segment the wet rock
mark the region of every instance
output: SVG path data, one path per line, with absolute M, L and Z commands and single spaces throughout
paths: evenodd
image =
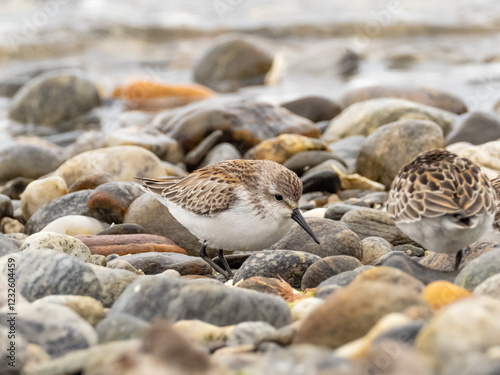
M 214 45 L 207 51 L 203 55 L 197 63 L 194 70 L 194 81 L 202 84 L 219 92 L 228 92 L 235 91 L 242 87 L 248 86 L 263 85 L 267 74 L 271 68 L 273 59 L 270 55 L 266 52 L 252 39 L 232 36 L 223 36 L 216 40 Z
M 182 275 L 212 275 L 212 269 L 202 258 L 190 256 L 183 254 L 176 254 L 153 252 L 149 252 L 147 253 L 136 254 L 123 256 L 122 259 L 130 263 L 134 268 L 142 270 L 146 274 L 156 274 L 164 272 L 165 270 L 172 269 L 177 271 Z
M 200 245 L 199 240 L 184 227 L 175 220 L 166 207 L 155 198 L 148 194 L 144 194 L 135 200 L 129 207 L 124 219 L 124 223 L 128 223 L 137 224 L 143 227 L 148 233 L 163 236 L 168 238 L 187 251 L 188 255 L 198 256 Z
M 83 190 L 74 193 L 70 193 L 58 198 L 54 199 L 36 211 L 27 222 L 25 230 L 27 234 L 32 234 L 40 231 L 50 223 L 58 218 L 69 215 L 76 215 L 91 216 L 87 206 L 87 200 L 92 192 L 91 190 Z
M 70 255 L 52 250 L 44 249 L 39 250 L 27 250 L 0 258 L 0 264 L 7 264 L 7 257 L 14 257 L 16 266 L 16 286 L 20 293 L 29 301 L 33 301 L 44 296 L 56 294 L 89 296 L 94 298 L 99 299 L 102 288 L 98 281 L 96 276 L 89 266 Z M 1 268 L 4 274 L 8 271 L 5 266 Z
M 148 328 L 149 324 L 143 320 L 127 314 L 116 314 L 100 321 L 96 328 L 99 343 L 104 343 L 114 341 L 128 340 L 128 339 L 141 337 L 144 332 Z
M 455 302 L 463 298 L 470 297 L 471 293 L 465 289 L 446 281 L 435 281 L 426 286 L 425 290 L 423 292 L 423 296 L 429 305 L 433 310 L 438 310 L 445 306 Z
M 447 365 L 457 361 L 466 356 L 470 356 L 476 353 L 483 353 L 492 347 L 500 345 L 500 324 L 497 317 L 500 312 L 500 302 L 490 298 L 480 296 L 462 299 L 440 310 L 421 331 L 415 342 L 417 349 L 429 359 L 435 368 L 439 372 Z
M 296 298 L 294 290 L 289 283 L 280 279 L 260 276 L 254 276 L 241 281 L 238 285 L 239 289 L 240 288 L 252 290 L 259 292 L 271 294 L 276 295 L 282 297 L 285 301 L 289 302 L 293 302 Z
M 65 182 L 62 178 L 55 176 L 51 176 L 46 178 L 36 180 L 30 183 L 23 192 L 21 199 L 21 208 L 23 213 L 23 217 L 27 220 L 41 207 L 45 204 L 50 202 L 55 199 L 64 195 L 68 192 L 67 186 Z
M 385 98 L 380 98 L 353 104 L 332 120 L 332 122 L 321 138 L 328 142 L 335 141 L 339 138 L 355 135 L 362 135 L 366 136 L 370 134 L 379 127 L 404 118 L 411 119 L 427 120 L 436 123 L 442 129 L 445 137 L 451 130 L 451 125 L 457 116 L 447 111 L 401 99 Z
M 87 201 L 87 205 L 92 216 L 102 221 L 109 223 L 122 223 L 126 212 L 130 204 L 138 197 L 144 193 L 141 188 L 140 185 L 134 182 L 110 182 L 99 186 L 92 192 Z
M 438 108 L 454 113 L 459 114 L 467 112 L 467 108 L 464 102 L 458 98 L 448 93 L 435 88 L 427 87 L 410 88 L 406 87 L 372 86 L 368 87 L 358 88 L 348 92 L 340 99 L 343 107 L 347 107 L 355 103 L 377 98 L 392 98 L 405 99 L 414 102 Z
M 9 117 L 14 120 L 24 124 L 31 124 L 40 125 L 58 128 L 63 123 L 84 114 L 94 108 L 100 105 L 100 98 L 97 88 L 88 80 L 80 76 L 68 74 L 60 75 L 60 73 L 48 73 L 39 76 L 30 81 L 19 90 L 13 98 L 9 113 Z
M 68 192 L 74 192 L 87 189 L 94 189 L 103 184 L 108 183 L 113 181 L 112 176 L 108 173 L 95 173 L 93 174 L 85 175 L 79 178 L 68 188 Z
M 294 288 L 300 288 L 302 277 L 311 264 L 321 259 L 320 257 L 306 252 L 283 250 L 266 250 L 257 252 L 246 260 L 241 267 L 235 274 L 234 281 L 236 283 L 241 280 L 249 279 L 254 276 L 258 276 L 280 278 L 287 282 Z
M 321 242 L 318 246 L 311 238 L 298 224 L 294 224 L 292 228 L 282 239 L 272 246 L 272 249 L 282 249 L 304 251 L 322 257 L 337 255 L 347 255 L 352 256 L 358 259 L 362 259 L 362 246 L 361 241 L 356 234 L 351 231 L 347 226 L 342 223 L 326 219 L 314 218 L 309 218 L 307 222 Z
M 97 335 L 91 325 L 68 307 L 49 303 L 38 303 L 36 304 L 23 304 L 16 306 L 16 329 L 27 341 L 39 345 L 53 358 L 60 357 L 72 351 L 87 348 L 97 343 Z M 5 326 L 7 321 L 8 316 L 6 312 L 0 312 L 1 324 Z
M 379 210 L 368 208 L 360 208 L 355 210 L 351 210 L 342 216 L 341 221 L 346 225 L 362 239 L 375 236 L 383 238 L 394 246 L 402 244 L 414 243 L 411 239 L 401 231 L 389 217 L 387 213 Z
M 392 245 L 386 240 L 380 237 L 367 237 L 362 240 L 363 248 L 363 257 L 361 261 L 363 265 L 368 265 L 376 259 L 394 250 L 393 249 Z
M 116 146 L 84 152 L 73 157 L 65 162 L 56 170 L 54 174 L 63 178 L 69 187 L 83 176 L 98 173 L 109 173 L 115 181 L 133 181 L 134 177 L 157 177 L 165 175 L 165 169 L 162 165 L 158 157 L 146 149 L 136 146 Z
M 175 321 L 189 319 L 197 319 L 220 326 L 225 326 L 246 321 L 264 321 L 276 327 L 281 327 L 290 323 L 290 310 L 284 301 L 278 297 L 262 293 L 247 291 L 240 288 L 229 288 L 225 286 L 168 278 L 159 275 L 139 278 L 130 285 L 115 303 L 110 311 L 109 316 L 119 313 L 126 313 L 148 321 L 160 318 Z M 227 313 L 232 310 L 232 314 Z
M 429 254 L 422 258 L 419 262 L 424 266 L 437 270 L 449 271 L 454 269 L 456 254 L 442 254 L 433 252 L 429 252 Z M 460 267 L 462 269 L 473 260 L 484 254 L 497 249 L 500 248 L 498 244 L 487 241 L 478 241 L 466 247 L 462 251 L 463 255 Z
M 358 155 L 356 165 L 356 171 L 360 174 L 370 179 L 384 184 L 388 190 L 393 180 L 401 168 L 415 158 L 415 156 L 422 152 L 437 148 L 444 148 L 444 142 L 441 128 L 434 123 L 429 121 L 410 119 L 403 119 L 380 127 L 375 130 L 366 138 Z
M 71 255 L 84 262 L 90 262 L 91 257 L 91 253 L 88 247 L 80 240 L 71 236 L 52 232 L 39 232 L 30 236 L 22 243 L 21 250 L 31 250 L 36 251 L 44 249 L 53 250 Z
M 409 291 L 420 293 L 424 290 L 424 284 L 420 280 L 398 269 L 384 266 L 379 266 L 368 269 L 358 275 L 353 282 L 354 283 L 371 281 L 374 282 L 381 282 L 390 284 L 390 286 L 395 285 L 401 286 L 405 288 Z
M 99 233 L 107 227 L 108 225 L 96 219 L 91 217 L 80 215 L 68 215 L 56 219 L 45 226 L 41 231 L 46 231 L 64 234 L 71 236 L 80 235 L 90 235 Z
M 324 170 L 320 171 L 308 173 L 301 178 L 303 186 L 303 192 L 306 193 L 316 191 L 321 191 L 328 192 L 333 194 L 338 192 L 340 190 L 341 184 L 340 178 L 337 172 L 333 170 Z
M 106 256 L 113 254 L 122 255 L 153 252 L 164 252 L 185 254 L 186 252 L 172 241 L 162 236 L 143 234 L 116 234 L 112 235 L 81 235 L 76 237 L 88 246 L 92 254 L 100 254 Z
M 491 179 L 496 178 L 500 173 L 500 140 L 496 140 L 479 145 L 473 145 L 462 142 L 456 143 L 447 147 L 448 151 L 455 153 L 460 156 L 468 159 L 479 165 L 484 173 Z
M 330 120 L 341 112 L 341 107 L 336 103 L 327 98 L 316 96 L 308 96 L 284 103 L 281 104 L 281 106 L 300 116 L 304 117 L 314 122 Z
M 287 133 L 292 133 L 314 138 L 319 137 L 320 132 L 312 122 L 302 117 L 296 115 L 283 108 L 269 104 L 246 100 L 241 100 L 219 98 L 188 105 L 180 110 L 163 124 L 158 120 L 154 121 L 165 133 L 179 142 L 185 152 L 191 151 L 208 135 L 217 130 L 223 130 L 223 141 L 231 143 L 242 153 L 266 139 Z
M 7 181 L 19 177 L 35 179 L 51 172 L 58 168 L 64 160 L 58 150 L 53 148 L 42 145 L 26 143 L 16 143 L 5 148 L 0 151 L 0 181 Z
M 214 164 L 221 161 L 230 160 L 241 159 L 241 155 L 237 149 L 232 144 L 224 142 L 216 146 L 211 150 L 207 154 L 205 158 L 199 166 L 202 167 L 209 165 Z
M 49 303 L 68 307 L 91 325 L 94 326 L 104 318 L 104 311 L 102 303 L 93 298 L 86 296 L 62 295 L 49 295 L 51 296 L 46 296 L 35 301 L 34 304 L 42 304 Z
M 455 281 L 456 284 L 472 292 L 477 286 L 490 277 L 496 274 L 500 273 L 500 249 L 497 245 L 497 249 L 482 255 L 472 261 L 462 268 Z
M 299 328 L 294 340 L 295 344 L 306 343 L 335 348 L 363 336 L 383 317 L 392 312 L 408 313 L 412 311 L 423 317 L 431 315 L 426 303 L 419 294 L 399 285 L 392 285 L 389 289 L 385 283 L 377 282 L 357 282 L 327 298 L 324 303 L 314 310 Z
M 284 166 L 295 172 L 298 176 L 302 176 L 306 172 L 312 168 L 328 160 L 336 160 L 343 164 L 342 159 L 331 152 L 327 151 L 302 151 L 292 156 L 283 163 Z
M 454 125 L 454 130 L 446 137 L 446 144 L 452 144 L 458 142 L 467 142 L 475 145 L 479 145 L 488 142 L 488 141 L 500 138 L 500 118 L 495 114 L 487 112 L 481 112 L 476 112 L 466 113 L 457 120 L 457 124 Z
M 309 138 L 298 134 L 282 134 L 282 135 L 272 138 L 263 141 L 251 149 L 244 155 L 245 159 L 264 160 L 271 160 L 279 163 L 283 163 L 292 156 L 303 151 L 318 150 L 328 150 L 327 144 L 319 140 L 313 138 Z
M 119 224 L 113 225 L 106 229 L 98 233 L 97 235 L 117 235 L 138 234 L 147 234 L 146 230 L 141 226 L 136 224 L 129 224 L 125 223 L 127 224 Z
M 33 179 L 21 177 L 17 177 L 9 181 L 0 187 L 0 194 L 6 195 L 12 199 L 19 200 L 21 194 L 25 189 L 28 184 L 33 181 Z
M 237 346 L 241 345 L 250 344 L 256 346 L 262 338 L 266 336 L 275 332 L 276 330 L 274 327 L 267 323 L 263 322 L 243 322 L 234 326 L 234 329 L 229 333 L 228 337 L 227 346 Z
M 301 287 L 304 290 L 317 287 L 323 281 L 331 277 L 347 271 L 351 271 L 362 266 L 361 262 L 354 257 L 342 255 L 332 256 L 326 257 L 316 262 L 309 267 L 302 278 Z
M 95 274 L 102 288 L 100 300 L 105 308 L 111 307 L 121 294 L 138 276 L 137 274 L 124 269 L 115 269 L 94 265 L 90 265 Z

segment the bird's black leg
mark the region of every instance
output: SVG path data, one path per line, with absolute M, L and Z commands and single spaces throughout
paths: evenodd
M 218 257 L 222 265 L 227 272 L 230 277 L 233 278 L 233 274 L 229 265 L 225 257 L 224 256 L 223 249 L 218 249 L 217 251 Z
M 230 275 L 221 267 L 214 262 L 212 260 L 207 254 L 206 251 L 206 242 L 203 242 L 200 248 L 199 252 L 199 256 L 215 270 L 221 274 L 228 280 L 230 279 Z
M 458 270 L 459 267 L 463 256 L 463 254 L 462 250 L 461 250 L 457 252 L 456 257 L 454 269 L 457 270 Z

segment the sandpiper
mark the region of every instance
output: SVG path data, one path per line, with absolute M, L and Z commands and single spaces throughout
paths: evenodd
M 262 250 L 278 241 L 288 232 L 295 220 L 319 245 L 319 241 L 301 214 L 298 205 L 302 192 L 302 183 L 294 172 L 275 162 L 263 160 L 232 160 L 217 163 L 195 171 L 185 177 L 161 178 L 137 178 L 141 183 L 144 190 L 150 193 L 169 209 L 173 217 L 201 241 L 199 256 L 229 280 L 233 275 L 225 257 L 222 250 L 234 250 L 243 251 Z M 210 259 L 205 251 L 207 246 L 216 248 L 221 267 Z
M 392 184 L 387 205 L 387 211 L 398 227 L 411 238 L 429 250 L 440 253 L 456 254 L 455 269 L 459 267 L 462 257 L 462 248 L 478 240 L 486 231 L 492 227 L 496 209 L 496 194 L 489 179 L 474 162 L 442 149 L 435 149 L 419 154 L 416 158 L 401 169 Z

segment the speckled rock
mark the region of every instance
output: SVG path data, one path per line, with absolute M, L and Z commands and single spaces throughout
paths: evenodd
M 97 88 L 88 80 L 80 76 L 69 74 L 59 75 L 59 73 L 54 73 L 50 72 L 39 76 L 30 81 L 19 90 L 13 98 L 9 114 L 10 118 L 21 123 L 40 125 L 55 127 L 64 122 L 84 114 L 93 108 L 100 105 L 100 100 Z
M 290 284 L 280 279 L 260 276 L 253 276 L 238 283 L 237 287 L 275 295 L 282 297 L 286 302 L 292 302 L 296 300 L 296 294 Z
M 479 296 L 460 300 L 440 310 L 421 331 L 415 342 L 417 349 L 427 357 L 434 366 L 436 371 L 440 372 L 448 365 L 463 357 L 486 352 L 489 348 L 500 345 L 500 323 L 498 319 L 500 312 L 500 301 L 485 297 Z
M 102 288 L 100 300 L 105 308 L 111 307 L 121 294 L 138 276 L 136 273 L 123 269 L 116 269 L 94 265 L 90 265 L 95 274 Z
M 0 257 L 1 257 L 7 254 L 19 252 L 19 248 L 15 243 L 15 242 L 6 236 L 4 234 L 0 233 Z
M 127 314 L 116 314 L 100 321 L 96 328 L 99 343 L 104 343 L 113 341 L 128 340 L 128 339 L 141 337 L 144 332 L 148 328 L 149 324 L 143 320 Z
M 423 296 L 433 310 L 438 310 L 442 308 L 463 298 L 471 297 L 469 296 L 473 295 L 468 291 L 452 283 L 445 281 L 440 280 L 433 282 L 426 286 L 423 292 Z
M 496 274 L 500 273 L 500 246 L 497 246 L 497 249 L 482 255 L 472 261 L 462 268 L 455 281 L 456 284 L 472 292 L 477 286 L 490 277 Z
M 377 98 L 389 98 L 387 97 L 409 100 L 418 103 L 442 109 L 453 113 L 460 114 L 468 111 L 464 102 L 460 99 L 448 93 L 435 88 L 427 87 L 410 88 L 406 87 L 372 86 L 354 89 L 343 95 L 340 100 L 343 107 L 347 107 L 354 103 Z
M 156 274 L 164 272 L 165 270 L 172 269 L 177 271 L 182 275 L 212 275 L 212 268 L 202 259 L 198 257 L 190 256 L 183 254 L 175 254 L 159 252 L 150 252 L 144 253 L 123 256 L 122 259 L 130 263 L 134 268 L 142 270 L 146 274 Z
M 247 100 L 241 100 L 219 98 L 207 100 L 185 106 L 163 124 L 158 120 L 153 122 L 168 135 L 179 142 L 185 152 L 191 151 L 208 135 L 217 130 L 222 130 L 224 140 L 232 144 L 242 153 L 266 139 L 287 133 L 293 133 L 315 138 L 319 137 L 320 133 L 316 126 L 311 121 L 290 112 L 284 108 L 263 103 Z
M 0 152 L 0 181 L 7 181 L 19 177 L 36 179 L 57 169 L 64 160 L 60 152 L 57 148 L 49 147 L 43 145 L 27 143 L 14 143 L 13 145 L 3 148 Z
M 331 277 L 346 271 L 351 271 L 362 266 L 361 262 L 354 257 L 342 255 L 332 256 L 326 257 L 316 262 L 309 267 L 302 278 L 301 285 L 302 290 L 304 290 L 317 287 L 323 281 Z
M 362 246 L 361 241 L 356 234 L 351 231 L 347 226 L 342 223 L 326 219 L 315 218 L 311 218 L 306 220 L 320 241 L 319 245 L 314 242 L 311 238 L 298 224 L 294 224 L 292 228 L 282 239 L 272 246 L 272 249 L 281 249 L 305 251 L 323 257 L 338 255 L 347 255 L 352 256 L 358 259 L 362 259 Z
M 144 194 L 135 200 L 129 207 L 124 219 L 124 223 L 130 223 L 137 224 L 145 228 L 148 233 L 164 236 L 170 239 L 187 251 L 188 255 L 198 256 L 200 244 L 198 239 L 183 226 L 175 220 L 166 207 L 155 198 L 148 194 Z
M 53 232 L 39 232 L 30 236 L 22 243 L 21 250 L 33 250 L 35 251 L 45 249 L 53 250 L 71 255 L 85 262 L 90 262 L 91 257 L 91 253 L 88 247 L 80 240 L 71 236 L 66 235 Z
M 474 295 L 483 295 L 491 297 L 500 300 L 500 273 L 489 277 L 479 284 L 474 290 Z
M 481 112 L 470 112 L 465 114 L 458 119 L 456 124 L 454 124 L 454 130 L 450 133 L 446 139 L 446 144 L 452 144 L 458 142 L 467 142 L 476 145 L 482 144 L 492 140 L 500 138 L 500 120 L 499 116 L 488 112 Z
M 84 152 L 73 157 L 66 161 L 55 171 L 55 175 L 63 178 L 69 187 L 83 176 L 95 173 L 108 173 L 117 181 L 133 181 L 134 177 L 157 177 L 166 175 L 165 170 L 159 158 L 151 152 L 143 148 L 136 146 L 116 146 Z
M 383 238 L 394 246 L 402 244 L 413 243 L 413 241 L 396 226 L 393 220 L 390 219 L 387 213 L 379 210 L 368 208 L 361 208 L 356 210 L 352 210 L 343 215 L 340 221 L 345 224 L 362 239 L 375 236 Z
M 247 259 L 236 273 L 233 281 L 237 283 L 238 281 L 248 279 L 254 276 L 258 276 L 280 278 L 287 282 L 294 288 L 300 288 L 303 275 L 311 264 L 321 259 L 320 257 L 306 252 L 283 250 L 278 250 L 266 250 L 257 252 Z
M 81 235 L 76 237 L 88 246 L 92 254 L 100 254 L 106 256 L 113 254 L 121 255 L 152 252 L 162 252 L 186 254 L 185 250 L 176 245 L 174 242 L 162 236 L 143 234 L 122 234 L 105 235 L 102 234 L 98 235 Z
M 62 178 L 55 176 L 51 176 L 41 179 L 35 180 L 28 185 L 21 196 L 21 207 L 24 219 L 27 220 L 41 207 L 45 204 L 50 202 L 55 199 L 64 195 L 68 192 L 67 186 L 65 182 Z
M 357 282 L 327 298 L 324 303 L 313 311 L 300 327 L 294 339 L 294 343 L 308 343 L 332 348 L 336 348 L 346 343 L 363 336 L 383 317 L 389 313 L 394 312 L 410 313 L 426 317 L 430 315 L 429 307 L 419 294 L 399 285 L 392 285 L 389 289 L 385 283 L 377 282 Z
M 91 235 L 96 234 L 104 230 L 108 225 L 94 218 L 81 215 L 67 215 L 56 219 L 45 226 L 41 231 L 55 232 L 72 236 L 79 235 Z
M 360 174 L 372 180 L 383 183 L 388 189 L 401 167 L 413 160 L 415 156 L 422 152 L 437 148 L 444 148 L 443 134 L 441 128 L 436 124 L 430 121 L 411 119 L 402 119 L 377 128 L 369 135 L 364 142 L 358 155 L 356 163 L 356 171 Z
M 376 259 L 392 251 L 393 251 L 393 246 L 386 240 L 380 237 L 367 237 L 362 240 L 363 250 L 363 257 L 361 261 L 363 265 L 368 265 Z
M 74 350 L 83 349 L 91 346 L 97 344 L 97 335 L 91 325 L 68 307 L 49 303 L 38 303 L 36 304 L 23 304 L 16 306 L 16 331 L 22 335 L 27 341 L 39 345 L 53 358 L 60 357 Z M 0 312 L 1 324 L 6 326 L 8 316 L 6 312 Z
M 197 63 L 194 69 L 194 81 L 202 84 L 219 92 L 231 92 L 245 86 L 263 85 L 265 80 L 265 76 L 271 68 L 273 60 L 271 56 L 258 45 L 255 40 L 246 37 L 223 36 L 216 40 L 212 47 L 206 51 Z
M 105 315 L 103 306 L 101 302 L 91 297 L 87 296 L 63 295 L 49 295 L 51 296 L 46 296 L 35 301 L 34 304 L 38 304 L 51 303 L 68 307 L 91 325 L 94 326 L 102 320 Z
M 280 105 L 296 114 L 306 118 L 314 122 L 317 122 L 330 120 L 341 112 L 341 108 L 338 104 L 327 98 L 316 96 L 308 96 L 289 101 Z
M 25 230 L 27 234 L 32 234 L 40 231 L 48 224 L 58 218 L 69 215 L 78 215 L 91 216 L 87 206 L 87 200 L 92 191 L 90 190 L 83 190 L 74 193 L 70 193 L 55 199 L 43 206 L 34 213 L 27 222 Z
M 339 138 L 355 135 L 368 135 L 381 126 L 405 118 L 409 118 L 432 121 L 441 127 L 445 136 L 450 132 L 453 121 L 456 119 L 456 115 L 446 111 L 432 107 L 401 99 L 385 98 L 373 99 L 351 105 L 339 115 L 333 119 L 330 125 L 323 135 L 322 138 L 328 142 L 335 141 Z
M 354 279 L 353 283 L 372 281 L 390 284 L 390 286 L 395 285 L 403 287 L 410 291 L 421 293 L 424 289 L 424 284 L 420 280 L 398 269 L 384 266 L 379 266 L 368 269 L 361 273 Z
M 16 289 L 29 301 L 33 301 L 44 296 L 56 294 L 75 295 L 81 295 L 88 296 L 99 299 L 102 288 L 90 266 L 74 257 L 64 253 L 46 249 L 39 250 L 27 250 L 0 258 L 1 271 L 6 275 L 7 269 L 5 266 L 9 257 L 14 258 L 16 265 Z
M 114 223 L 118 224 L 122 223 L 126 212 L 131 203 L 138 197 L 144 193 L 141 188 L 140 185 L 134 182 L 111 182 L 100 185 L 96 188 L 89 197 L 87 201 L 87 205 L 92 216 L 99 220 L 109 223 Z
M 99 186 L 106 183 L 114 181 L 112 177 L 109 173 L 92 173 L 94 174 L 85 175 L 79 178 L 73 183 L 68 187 L 68 192 L 73 192 L 88 189 L 94 189 Z
M 265 321 L 276 327 L 281 327 L 290 323 L 291 318 L 289 308 L 281 298 L 267 294 L 226 287 L 217 285 L 169 278 L 158 275 L 139 278 L 131 284 L 114 304 L 110 311 L 109 316 L 119 313 L 126 313 L 148 321 L 160 318 L 175 321 L 189 319 L 198 319 L 215 325 L 224 326 L 247 321 Z M 233 311 L 229 315 L 228 311 Z
M 307 137 L 297 134 L 283 134 L 276 137 L 265 140 L 252 148 L 244 155 L 245 159 L 264 160 L 271 160 L 279 163 L 283 163 L 292 156 L 303 151 L 320 150 L 328 150 L 328 147 L 326 143 L 316 139 Z

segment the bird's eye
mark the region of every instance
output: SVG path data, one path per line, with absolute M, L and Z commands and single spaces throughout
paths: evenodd
M 279 194 L 275 194 L 274 196 L 276 200 L 280 201 L 283 200 L 283 196 Z

